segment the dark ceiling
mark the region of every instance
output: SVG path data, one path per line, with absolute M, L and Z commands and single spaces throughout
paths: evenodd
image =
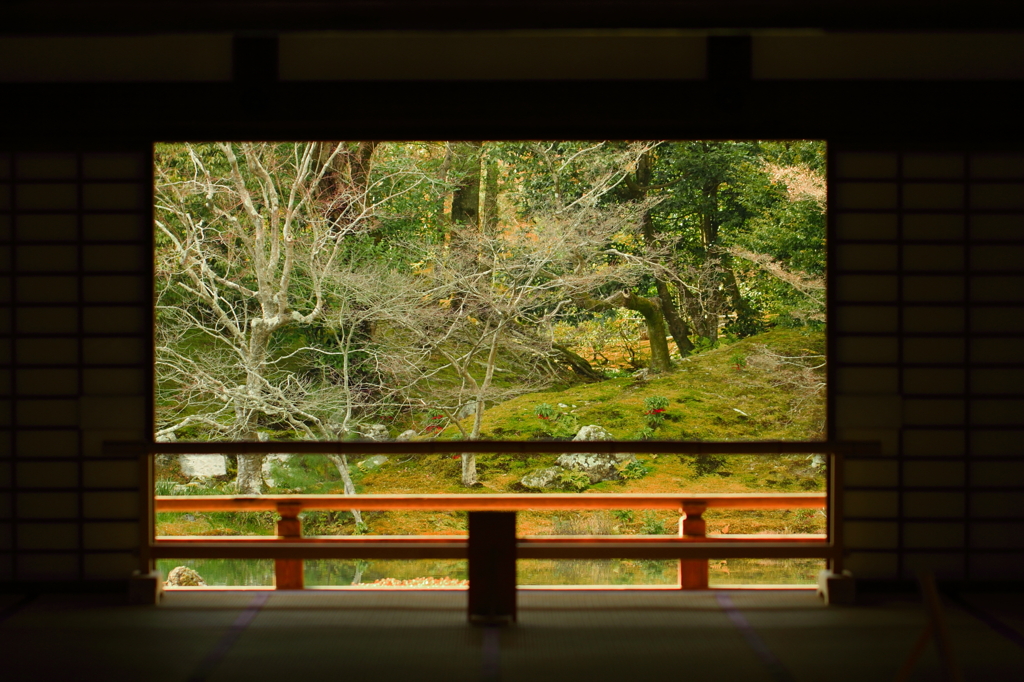
M 97 34 L 179 31 L 257 31 L 399 29 L 455 30 L 594 28 L 680 28 L 715 29 L 814 28 L 830 30 L 1004 30 L 1024 27 L 1024 21 L 1013 19 L 1020 7 L 1019 0 L 486 0 L 138 0 L 8 0 L 0 14 L 0 34 Z

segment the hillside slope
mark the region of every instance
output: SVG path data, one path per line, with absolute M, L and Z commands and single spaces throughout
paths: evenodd
M 644 398 L 663 397 L 668 399 L 664 423 L 656 429 L 653 439 L 691 440 L 815 440 L 825 438 L 824 332 L 785 329 L 775 330 L 679 360 L 673 372 L 641 378 L 615 378 L 562 390 L 527 394 L 489 408 L 484 413 L 482 437 L 486 439 L 541 439 L 574 435 L 573 425 L 599 424 L 619 439 L 641 439 L 645 421 Z M 554 408 L 555 418 L 538 418 L 536 407 L 546 403 Z M 451 426 L 438 435 L 441 439 L 458 437 L 458 430 Z

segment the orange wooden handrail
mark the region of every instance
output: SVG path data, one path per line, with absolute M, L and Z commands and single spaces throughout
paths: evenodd
M 433 536 L 353 536 L 301 537 L 301 510 L 457 510 L 473 512 L 511 512 L 529 510 L 630 509 L 638 508 L 674 510 L 682 515 L 678 536 L 532 536 L 515 538 L 515 555 L 520 558 L 623 558 L 678 559 L 680 566 L 680 586 L 684 589 L 700 589 L 708 587 L 708 557 L 837 558 L 839 549 L 824 535 L 707 535 L 703 514 L 708 508 L 755 509 L 826 509 L 828 501 L 826 493 L 592 494 L 434 494 L 207 496 L 156 496 L 154 506 L 157 512 L 212 511 L 279 511 L 278 536 L 250 537 L 160 537 L 150 547 L 152 557 L 231 558 L 274 558 L 277 589 L 303 589 L 302 560 L 316 558 L 387 558 L 398 559 L 433 558 L 464 559 L 470 555 L 470 537 L 463 535 Z
M 359 546 L 368 544 L 383 543 L 406 546 L 425 545 L 458 545 L 467 543 L 468 535 L 455 534 L 451 535 L 406 535 L 304 536 L 298 538 L 288 538 L 277 536 L 159 536 L 159 543 L 166 547 L 199 544 L 209 544 L 246 546 L 277 545 L 311 545 L 326 544 Z M 686 543 L 711 542 L 715 544 L 746 543 L 822 543 L 827 541 L 826 534 L 807 534 L 793 535 L 764 533 L 760 534 L 741 534 L 713 535 L 705 538 L 670 535 L 584 535 L 562 536 L 558 535 L 522 536 L 518 538 L 520 545 L 573 544 L 631 544 Z
M 456 510 L 465 511 L 580 510 L 607 509 L 666 509 L 682 511 L 687 504 L 702 504 L 707 508 L 754 509 L 824 509 L 828 499 L 826 493 L 786 493 L 670 494 L 471 494 L 425 495 L 403 494 L 215 496 L 155 496 L 155 510 L 159 512 L 184 511 L 275 511 L 284 504 L 312 510 L 338 510 L 359 509 L 364 511 L 413 510 L 430 511 Z
M 705 565 L 708 558 L 833 558 L 838 550 L 825 541 L 794 541 L 789 538 L 770 541 L 704 541 L 682 540 L 674 536 L 664 536 L 657 540 L 640 540 L 620 536 L 601 542 L 554 541 L 542 542 L 520 539 L 516 540 L 516 559 L 655 559 L 691 561 Z M 424 559 L 448 559 L 463 560 L 469 558 L 469 541 L 465 538 L 441 542 L 412 542 L 366 538 L 353 542 L 258 541 L 253 539 L 234 539 L 213 537 L 200 542 L 158 540 L 152 548 L 154 558 L 227 559 L 268 559 L 294 561 L 313 559 L 390 559 L 401 560 Z M 694 590 L 699 586 L 683 586 Z

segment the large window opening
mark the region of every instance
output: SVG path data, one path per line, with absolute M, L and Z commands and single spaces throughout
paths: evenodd
M 226 454 L 159 455 L 154 466 L 157 499 L 215 495 L 490 494 L 824 494 L 827 458 L 795 445 L 825 440 L 825 143 L 800 141 L 510 141 L 170 143 L 156 145 L 156 442 L 224 442 Z M 519 536 L 679 536 L 679 511 L 628 507 L 585 510 L 522 510 L 517 517 Z M 466 533 L 466 511 L 350 510 L 342 508 L 303 510 L 302 533 L 308 536 L 452 536 Z M 305 561 L 306 585 L 461 586 L 467 578 L 465 561 L 433 559 L 414 561 L 313 559 Z M 519 560 L 520 585 L 678 585 L 678 561 L 635 559 Z M 824 501 L 791 507 L 707 508 L 701 533 L 712 536 L 825 536 L 827 523 Z M 187 509 L 168 511 L 157 502 L 156 536 L 172 538 L 278 535 L 276 512 Z M 709 584 L 811 584 L 823 559 L 729 558 L 709 560 Z M 229 443 L 299 441 L 450 443 L 433 454 L 385 455 L 230 453 Z M 271 585 L 275 576 L 271 559 L 161 558 L 157 566 L 165 573 L 185 565 L 209 585 Z M 793 454 L 644 453 L 643 442 L 793 441 Z M 556 443 L 547 453 L 459 451 L 459 441 Z M 557 443 L 639 442 L 631 452 L 558 453 Z

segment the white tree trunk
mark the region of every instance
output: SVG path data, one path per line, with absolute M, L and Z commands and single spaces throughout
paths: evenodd
M 262 466 L 266 456 L 262 454 L 239 454 L 238 458 L 237 479 L 237 492 L 241 495 L 259 495 L 263 493 L 264 482 L 262 472 Z
M 362 577 L 365 570 L 369 565 L 367 562 L 361 560 L 357 560 L 355 566 L 355 571 L 354 576 L 350 584 L 357 585 L 361 583 Z
M 482 427 L 482 419 L 485 406 L 484 397 L 492 382 L 497 355 L 499 335 L 501 328 L 499 324 L 499 328 L 494 330 L 486 364 L 486 371 L 483 383 L 479 388 L 476 398 L 476 408 L 472 430 L 469 439 L 478 441 Z M 462 474 L 461 481 L 464 486 L 471 487 L 475 486 L 479 483 L 476 464 L 476 453 L 462 453 Z M 468 376 L 468 371 L 464 372 Z
M 478 485 L 478 477 L 476 465 L 476 453 L 462 453 L 461 459 L 462 470 L 461 479 L 462 486 L 471 487 Z
M 328 456 L 338 469 L 343 481 L 343 487 L 345 495 L 354 495 L 356 491 L 349 470 L 347 457 L 343 455 L 329 454 Z M 357 526 L 365 525 L 362 518 L 360 510 L 355 509 L 351 510 Z

